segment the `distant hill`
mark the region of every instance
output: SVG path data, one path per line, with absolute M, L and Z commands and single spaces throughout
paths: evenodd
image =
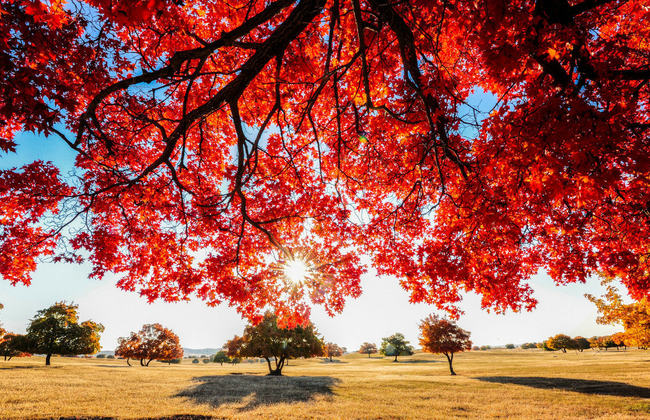
M 189 356 L 193 355 L 197 356 L 206 355 L 212 355 L 221 350 L 220 348 L 206 348 L 196 349 L 188 348 L 184 348 L 184 356 Z

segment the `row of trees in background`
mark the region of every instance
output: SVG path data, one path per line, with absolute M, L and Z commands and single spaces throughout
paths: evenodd
M 148 366 L 152 360 L 169 361 L 182 358 L 183 354 L 183 349 L 179 341 L 179 337 L 169 329 L 162 326 L 163 325 L 157 323 L 153 324 L 146 324 L 137 332 L 131 332 L 130 337 L 119 337 L 118 344 L 114 354 L 125 359 L 130 367 L 130 359 L 138 359 L 141 366 Z
M 331 361 L 344 353 L 345 349 L 334 343 L 324 341 L 318 334 L 312 324 L 290 328 L 278 327 L 277 316 L 267 311 L 259 325 L 247 325 L 242 336 L 236 336 L 225 344 L 226 354 L 216 354 L 224 363 L 228 357 L 258 357 L 266 360 L 270 375 L 281 375 L 286 362 L 292 358 L 326 356 Z M 449 363 L 450 373 L 455 376 L 452 364 L 454 354 L 472 348 L 468 332 L 459 328 L 454 322 L 431 315 L 423 320 L 420 325 L 421 334 L 420 343 L 426 352 L 445 354 Z M 413 355 L 413 348 L 401 333 L 397 333 L 383 339 L 379 351 L 382 355 L 394 357 L 394 362 L 398 362 L 398 355 Z M 371 355 L 378 352 L 376 344 L 371 343 L 363 343 L 358 351 L 363 354 Z
M 312 324 L 298 325 L 293 328 L 283 328 L 279 326 L 277 316 L 268 311 L 260 323 L 246 327 L 242 336 L 236 336 L 225 344 L 225 351 L 217 352 L 209 361 L 220 363 L 231 363 L 245 357 L 258 357 L 266 360 L 270 375 L 281 375 L 282 370 L 289 359 L 325 356 L 331 360 L 344 354 L 346 350 L 333 342 L 326 342 L 320 337 Z M 0 327 L 0 354 L 8 358 L 36 353 L 46 355 L 46 365 L 50 365 L 52 354 L 67 355 L 94 354 L 100 350 L 99 338 L 105 327 L 90 320 L 79 323 L 77 313 L 78 305 L 59 302 L 37 313 L 30 324 L 25 335 L 9 334 Z M 147 366 L 154 360 L 173 362 L 183 357 L 183 349 L 176 334 L 159 324 L 146 324 L 137 332 L 133 332 L 127 337 L 119 337 L 114 356 L 126 359 L 128 366 L 132 358 L 140 361 L 140 365 Z M 444 354 L 447 358 L 451 375 L 455 375 L 452 364 L 454 354 L 472 348 L 468 332 L 459 328 L 454 322 L 431 315 L 420 322 L 421 337 L 420 342 L 424 351 Z M 383 339 L 379 351 L 382 355 L 394 357 L 394 362 L 398 362 L 398 356 L 413 354 L 414 349 L 400 332 Z M 376 344 L 363 342 L 358 352 L 370 355 L 378 352 Z

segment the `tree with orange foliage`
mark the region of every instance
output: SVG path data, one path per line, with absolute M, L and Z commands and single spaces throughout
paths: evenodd
M 14 284 L 29 284 L 40 256 L 62 261 L 89 261 L 93 279 L 116 274 L 118 288 L 139 292 L 150 300 L 181 300 L 196 296 L 210 304 L 229 303 L 255 324 L 270 306 L 288 326 L 307 322 L 312 305 L 322 305 L 329 314 L 341 312 L 347 299 L 360 296 L 360 276 L 372 266 L 379 274 L 394 277 L 410 294 L 410 302 L 426 302 L 457 316 L 463 292 L 481 294 L 483 307 L 501 312 L 535 307 L 530 278 L 543 269 L 559 284 L 587 281 L 595 272 L 619 277 L 636 300 L 649 296 L 650 191 L 650 66 L 650 9 L 646 0 L 445 0 L 73 0 L 74 7 L 62 7 L 61 1 L 5 0 L 0 6 L 0 152 L 29 156 L 14 137 L 22 131 L 40 132 L 75 153 L 75 171 L 61 171 L 54 163 L 38 160 L 0 171 L 0 276 Z M 306 275 L 296 282 L 285 275 L 284 266 L 299 259 Z
M 372 343 L 365 342 L 360 346 L 359 353 L 366 354 L 368 355 L 368 358 L 370 358 L 370 355 L 378 352 L 376 344 Z
M 140 331 L 136 333 L 132 332 L 129 338 L 118 338 L 118 346 L 115 352 L 116 355 L 127 359 L 127 363 L 130 367 L 129 358 L 140 359 L 140 366 L 148 366 L 152 360 L 167 361 L 182 358 L 183 354 L 183 349 L 179 342 L 179 337 L 170 330 L 157 323 L 153 324 L 144 324 Z
M 333 362 L 333 357 L 338 357 L 342 356 L 344 352 L 343 348 L 342 348 L 336 344 L 331 342 L 328 342 L 324 344 L 324 353 L 326 357 L 328 357 L 330 362 Z
M 601 298 L 597 298 L 589 294 L 585 295 L 591 302 L 595 304 L 599 312 L 599 316 L 596 321 L 600 324 L 617 324 L 623 326 L 624 332 L 616 334 L 616 343 L 617 349 L 621 342 L 629 346 L 636 346 L 640 348 L 646 349 L 650 347 L 650 298 L 644 298 L 636 302 L 628 303 L 624 303 L 620 293 L 613 283 L 613 278 L 604 278 L 601 283 L 606 287 L 606 294 Z
M 141 339 L 138 333 L 132 332 L 129 337 L 122 337 L 118 338 L 118 345 L 115 350 L 115 356 L 120 357 L 126 359 L 127 365 L 131 367 L 130 359 L 141 359 L 139 351 L 139 346 L 141 342 Z
M 422 321 L 419 326 L 421 331 L 420 344 L 425 351 L 433 353 L 443 353 L 447 358 L 451 375 L 456 375 L 452 365 L 455 352 L 456 353 L 472 349 L 472 343 L 469 338 L 471 333 L 460 328 L 452 321 L 434 315 L 430 315 Z

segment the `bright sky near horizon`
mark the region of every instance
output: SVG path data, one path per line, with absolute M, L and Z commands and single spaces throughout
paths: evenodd
M 245 323 L 233 308 L 226 305 L 210 308 L 200 301 L 173 303 L 158 302 L 149 304 L 136 293 L 125 292 L 116 288 L 111 277 L 101 281 L 88 279 L 89 265 L 43 263 L 34 274 L 32 286 L 12 286 L 6 281 L 0 279 L 0 302 L 6 306 L 0 313 L 0 321 L 5 329 L 22 334 L 36 311 L 62 300 L 78 304 L 81 320 L 91 319 L 104 325 L 106 329 L 102 336 L 101 343 L 104 350 L 113 350 L 118 338 L 138 329 L 145 323 L 158 322 L 178 333 L 183 346 L 193 348 L 220 347 L 235 334 L 241 334 Z M 592 279 L 586 284 L 574 284 L 567 286 L 555 286 L 547 275 L 541 274 L 530 280 L 539 303 L 535 311 L 502 315 L 490 314 L 480 308 L 480 298 L 474 294 L 467 295 L 460 308 L 466 312 L 457 323 L 471 332 L 471 338 L 475 344 L 503 345 L 542 340 L 558 333 L 587 336 L 611 334 L 617 327 L 596 325 L 596 307 L 584 298 L 584 293 L 602 294 L 598 279 Z M 349 300 L 342 314 L 332 318 L 317 306 L 312 313 L 312 321 L 327 341 L 332 341 L 354 352 L 365 341 L 381 344 L 381 338 L 400 331 L 417 347 L 419 321 L 434 310 L 430 305 L 409 303 L 407 294 L 393 278 L 379 277 L 371 270 L 362 279 L 363 294 L 358 300 Z M 65 172 L 71 168 L 74 157 L 61 142 L 29 134 L 22 134 L 17 137 L 18 147 L 16 154 L 0 155 L 0 170 L 20 166 L 36 159 L 51 160 Z

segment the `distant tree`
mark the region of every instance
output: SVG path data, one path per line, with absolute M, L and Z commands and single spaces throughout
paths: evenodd
M 96 358 L 101 359 L 106 358 L 106 355 L 104 354 L 98 354 L 97 353 Z
M 230 363 L 232 360 L 226 353 L 224 350 L 218 352 L 213 356 L 212 361 L 216 363 L 220 363 L 220 365 L 223 365 L 223 363 Z
M 536 343 L 523 343 L 520 347 L 523 349 L 530 349 L 535 348 L 537 347 Z
M 314 328 L 311 324 L 304 326 L 298 325 L 294 328 L 279 328 L 277 321 L 277 316 L 271 312 L 267 312 L 261 322 L 254 326 L 249 324 L 245 329 L 242 337 L 236 336 L 224 346 L 227 350 L 227 355 L 231 357 L 261 357 L 266 360 L 269 370 L 269 375 L 277 376 L 281 375 L 282 369 L 289 358 L 323 356 L 323 342 L 318 336 Z M 274 367 L 271 366 L 271 359 L 274 359 Z
M 100 324 L 90 321 L 79 323 L 77 313 L 78 305 L 70 304 L 59 302 L 48 308 L 39 311 L 31 321 L 20 350 L 24 352 L 40 354 L 46 354 L 45 364 L 49 366 L 52 354 L 64 355 L 94 354 L 99 351 L 101 347 L 99 343 L 100 333 L 104 331 L 104 327 Z
M 370 355 L 378 352 L 376 344 L 372 343 L 364 342 L 361 346 L 359 350 L 359 353 L 366 354 L 368 355 L 368 358 L 370 358 Z
M 405 338 L 403 334 L 399 333 L 396 333 L 389 337 L 382 338 L 382 343 L 380 349 L 380 353 L 385 356 L 394 356 L 393 362 L 397 362 L 399 355 L 413 355 L 413 348 Z
M 548 348 L 555 350 L 560 350 L 565 353 L 567 349 L 573 349 L 577 348 L 576 342 L 570 337 L 564 334 L 558 334 L 555 336 L 551 337 L 547 340 L 547 344 Z
M 472 349 L 473 350 L 477 351 L 481 349 L 480 348 L 479 346 L 473 346 Z
M 491 346 L 489 345 L 482 345 L 480 348 L 481 352 L 482 351 L 490 350 L 491 348 Z
M 122 337 L 118 339 L 118 346 L 115 351 L 115 354 L 126 359 L 130 367 L 129 358 L 139 359 L 142 366 L 148 366 L 152 360 L 158 360 L 165 361 L 183 357 L 183 349 L 180 344 L 178 336 L 168 329 L 157 323 L 153 324 L 145 324 L 138 333 L 132 332 L 128 338 Z
M 192 358 L 192 362 L 193 364 L 197 364 L 199 363 L 199 359 L 195 358 L 193 360 Z
M 333 360 L 333 357 L 338 357 L 342 356 L 344 352 L 342 348 L 336 344 L 331 342 L 327 342 L 324 346 L 324 350 L 325 356 L 329 358 L 330 362 L 334 361 Z
M 115 359 L 115 356 L 111 354 L 109 354 L 108 356 L 107 354 L 107 359 Z
M 505 347 L 507 349 L 515 349 L 515 345 L 513 344 L 506 344 Z
M 627 342 L 630 341 L 634 341 L 632 340 L 631 340 L 629 334 L 628 334 L 624 332 L 620 332 L 613 334 L 611 337 L 612 342 L 614 343 L 617 348 L 618 351 L 619 347 L 623 347 L 627 350 Z
M 241 363 L 241 358 L 237 357 L 235 357 L 231 359 L 230 363 L 233 365 Z M 288 365 L 288 361 L 287 359 L 286 365 Z
M 211 362 L 210 358 L 205 358 L 201 360 L 203 361 L 201 362 L 205 363 L 209 363 Z
M 471 349 L 472 343 L 469 338 L 470 334 L 469 332 L 460 328 L 452 321 L 432 315 L 430 315 L 422 320 L 419 326 L 421 334 L 419 342 L 423 349 L 428 352 L 435 353 L 441 353 L 447 358 L 451 375 L 456 375 L 453 369 L 453 359 L 455 353 L 466 351 Z
M 5 333 L 0 339 L 0 356 L 3 356 L 5 361 L 10 360 L 14 357 L 28 357 L 32 355 L 19 349 L 23 348 L 27 348 L 25 335 L 20 335 L 9 333 Z
M 586 349 L 589 349 L 591 346 L 589 340 L 583 337 L 579 336 L 578 336 L 573 339 L 575 342 L 575 349 L 579 350 L 581 352 Z

